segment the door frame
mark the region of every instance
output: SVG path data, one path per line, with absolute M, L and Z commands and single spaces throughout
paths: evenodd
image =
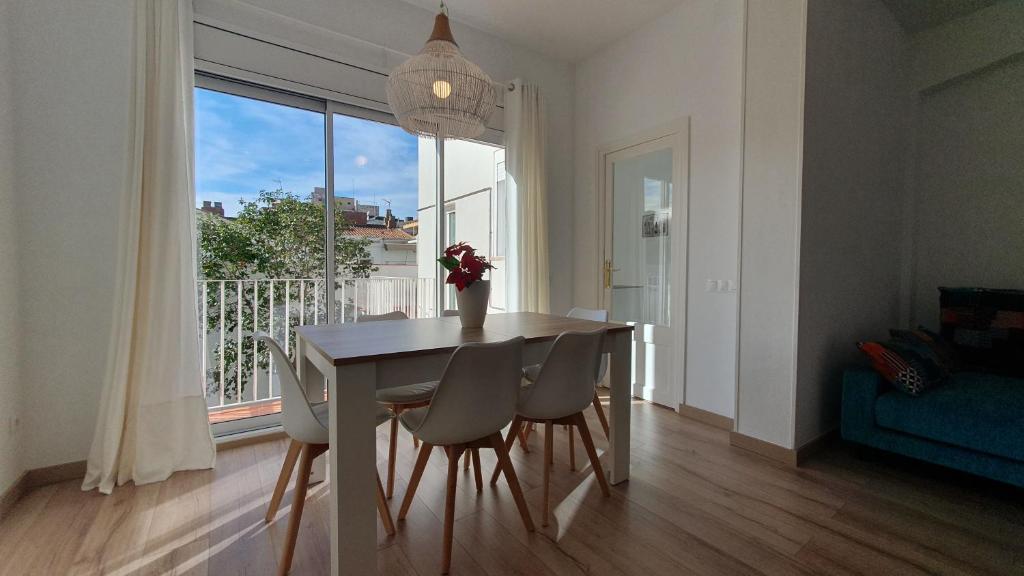
M 674 258 L 670 279 L 672 285 L 671 333 L 673 347 L 680 352 L 672 356 L 671 370 L 674 377 L 671 383 L 670 404 L 666 406 L 676 411 L 686 400 L 686 346 L 688 294 L 687 283 L 689 274 L 688 270 L 689 198 L 690 117 L 686 116 L 611 142 L 599 147 L 595 164 L 597 188 L 597 224 L 594 228 L 597 249 L 594 253 L 594 285 L 596 289 L 595 300 L 602 308 L 610 310 L 610 291 L 604 287 L 604 263 L 611 260 L 612 226 L 610 160 L 619 153 L 634 148 L 641 148 L 661 140 L 670 139 L 673 154 L 673 185 L 671 250 Z M 633 330 L 634 342 L 645 337 L 644 330 Z M 634 384 L 633 394 L 639 396 L 642 391 Z

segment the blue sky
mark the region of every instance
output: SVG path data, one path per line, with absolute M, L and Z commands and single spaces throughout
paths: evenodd
M 253 199 L 261 189 L 273 189 L 279 186 L 303 196 L 310 194 L 315 186 L 325 186 L 323 114 L 200 89 L 195 92 L 196 179 L 197 206 L 205 200 L 222 202 L 227 216 L 237 215 L 240 198 Z M 356 196 L 360 202 L 372 202 L 375 197 L 383 212 L 388 198 L 397 217 L 415 216 L 418 196 L 417 138 L 394 126 L 337 115 L 334 121 L 335 158 L 335 187 L 337 196 Z

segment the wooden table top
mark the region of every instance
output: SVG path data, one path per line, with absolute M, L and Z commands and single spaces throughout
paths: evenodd
M 387 359 L 452 352 L 461 344 L 504 341 L 522 335 L 528 343 L 553 340 L 564 331 L 592 331 L 603 327 L 608 329 L 609 333 L 634 330 L 632 326 L 623 324 L 598 322 L 546 314 L 523 312 L 518 313 L 488 314 L 483 329 L 462 329 L 459 317 L 451 317 L 382 321 L 295 327 L 296 333 L 323 356 L 332 360 L 335 366 Z

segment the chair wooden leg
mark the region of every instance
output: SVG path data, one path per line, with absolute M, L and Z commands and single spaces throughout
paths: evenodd
M 544 432 L 545 437 L 544 462 L 545 460 L 543 479 L 544 484 L 543 489 L 543 503 L 542 520 L 541 525 L 546 528 L 549 524 L 550 490 L 550 476 L 553 463 L 553 426 L 551 421 L 546 421 Z
M 424 442 L 420 447 L 417 459 L 398 515 L 398 520 L 401 521 L 405 519 L 419 483 L 434 446 Z
M 463 470 L 467 472 L 470 468 L 471 462 L 471 456 L 470 451 L 467 450 L 464 454 L 463 459 L 463 465 L 464 463 Z
M 535 430 L 535 423 L 526 423 L 524 427 L 523 434 L 522 442 L 525 450 L 526 444 L 528 442 L 530 434 Z
M 392 418 L 390 424 L 390 433 L 388 459 L 387 481 L 386 498 L 390 500 L 393 496 L 396 470 L 397 448 L 398 426 L 399 422 L 398 417 L 400 410 L 398 407 L 392 406 L 396 416 Z
M 596 476 L 603 495 L 606 497 L 610 497 L 610 492 L 604 472 L 596 451 L 585 417 L 581 412 L 575 416 L 581 439 L 584 445 L 591 463 L 592 468 Z
M 447 487 L 446 494 L 443 533 L 443 543 L 442 574 L 448 574 L 450 570 L 454 521 L 454 511 L 458 474 L 458 463 L 461 447 L 448 447 L 448 454 Z
M 553 436 L 553 424 L 546 422 L 545 425 L 545 445 L 547 442 L 547 436 Z M 549 451 L 545 451 L 547 464 L 552 466 L 554 462 L 553 455 L 553 450 Z
M 513 419 L 505 440 L 506 451 L 511 450 L 516 438 L 519 438 L 521 445 L 525 444 L 523 437 L 523 421 L 517 414 Z M 496 485 L 501 472 L 502 468 L 500 460 L 496 464 L 490 480 L 490 485 Z
M 272 522 L 277 512 L 302 448 L 302 443 L 292 439 L 286 454 L 278 480 L 268 507 L 268 509 L 265 519 L 266 524 Z
M 482 472 L 481 467 L 478 448 L 471 449 L 472 462 L 477 490 L 479 492 L 481 492 L 483 488 Z
M 378 512 L 384 526 L 385 530 L 388 535 L 395 535 L 395 529 L 390 510 L 388 507 L 387 500 L 379 475 L 376 478 L 377 484 L 376 497 Z
M 505 477 L 526 529 L 530 532 L 534 532 L 535 528 L 533 523 L 515 471 L 504 443 L 501 438 L 500 433 L 496 433 L 489 437 L 492 445 L 495 450 L 498 460 L 504 471 Z
M 299 468 L 290 515 L 284 549 L 278 573 L 281 576 L 287 575 L 291 567 L 296 542 L 308 489 L 312 463 L 314 458 L 312 445 L 302 444 Z
M 595 393 L 592 402 L 606 437 L 606 439 L 610 439 L 609 424 L 601 401 L 595 389 Z
M 529 453 L 527 430 L 525 427 L 521 427 L 518 433 L 518 437 L 520 444 L 521 449 L 526 453 Z
M 570 471 L 576 471 L 575 446 L 575 433 L 574 426 L 569 426 L 568 429 L 569 462 L 569 467 Z
M 413 445 L 415 449 L 419 449 L 420 447 L 420 443 L 417 437 L 413 436 L 412 441 L 413 439 Z

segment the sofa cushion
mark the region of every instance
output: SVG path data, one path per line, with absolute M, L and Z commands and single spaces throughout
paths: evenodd
M 939 366 L 947 373 L 961 371 L 962 367 L 955 348 L 947 342 L 940 335 L 919 326 L 917 330 L 891 329 L 889 332 L 892 339 L 903 342 L 907 342 L 930 355 L 934 363 Z
M 906 394 L 915 396 L 942 383 L 948 376 L 948 371 L 939 363 L 930 350 L 923 343 L 900 340 L 891 340 L 887 342 L 859 342 L 857 347 L 870 358 L 874 369 L 888 382 Z
M 887 392 L 878 397 L 875 408 L 877 426 L 997 456 L 1024 461 L 1024 380 L 988 374 L 965 372 L 952 375 L 943 386 L 925 392 L 916 398 L 896 391 Z

